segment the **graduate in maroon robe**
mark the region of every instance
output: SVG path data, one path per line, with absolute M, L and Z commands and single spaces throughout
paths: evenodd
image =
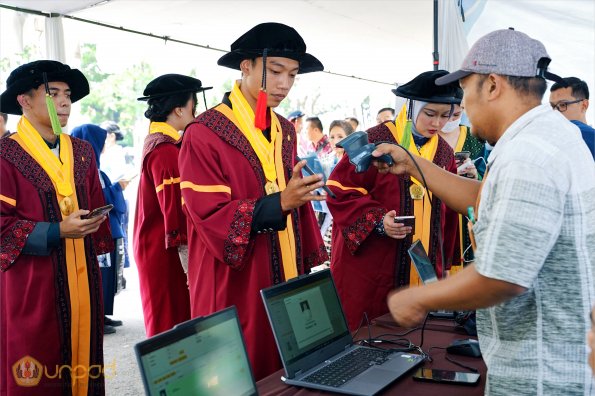
M 194 119 L 197 102 L 196 93 L 210 88 L 203 88 L 200 80 L 187 76 L 176 74 L 168 74 L 158 77 L 149 83 L 144 91 L 145 96 L 138 99 L 148 101 L 148 108 L 145 115 L 151 122 L 148 135 L 145 139 L 142 157 L 142 164 L 135 216 L 135 223 L 133 237 L 133 248 L 138 270 L 146 333 L 148 337 L 170 329 L 177 324 L 190 319 L 190 301 L 185 270 L 187 263 L 187 247 L 186 219 L 183 212 L 180 191 L 180 175 L 178 167 L 179 147 L 175 144 L 180 138 L 180 132 Z
M 316 58 L 306 53 L 306 44 L 292 27 L 275 23 L 265 23 L 255 27 L 234 42 L 229 53 L 220 58 L 218 64 L 242 71 L 242 77 L 224 97 L 222 103 L 200 115 L 187 129 L 183 137 L 180 155 L 181 189 L 189 226 L 189 281 L 193 316 L 206 315 L 232 305 L 237 307 L 255 378 L 260 379 L 282 367 L 260 295 L 260 290 L 307 272 L 312 267 L 323 263 L 327 257 L 311 206 L 309 201 L 325 199 L 310 193 L 323 185 L 320 175 L 300 177 L 304 161 L 296 165 L 296 134 L 292 125 L 285 119 L 272 111 L 288 94 L 296 74 L 323 70 L 323 66 Z M 267 73 L 263 79 L 263 66 Z
M 82 395 L 104 395 L 103 354 L 103 315 L 101 279 L 96 256 L 113 250 L 113 241 L 105 215 L 89 219 L 81 219 L 91 210 L 105 205 L 93 149 L 88 143 L 60 132 L 68 120 L 71 104 L 90 93 L 88 82 L 81 72 L 55 61 L 37 61 L 20 66 L 12 72 L 7 81 L 7 88 L 0 98 L 0 110 L 10 114 L 22 115 L 15 134 L 0 140 L 0 365 L 0 395 L 7 396 L 39 394 L 45 396 Z
M 335 199 L 329 198 L 327 202 L 334 220 L 331 269 L 347 318 L 350 329 L 355 330 L 361 322 L 365 311 L 370 320 L 388 312 L 386 300 L 388 293 L 394 288 L 419 282 L 416 271 L 412 269 L 407 251 L 413 241 L 420 238 L 440 278 L 449 269 L 453 262 L 458 263 L 457 236 L 458 225 L 457 214 L 449 209 L 435 196 L 431 202 L 418 181 L 402 178 L 397 179 L 378 173 L 376 167 L 370 167 L 366 172 L 358 173 L 345 155 L 335 168 L 327 183 L 336 195 Z M 389 121 L 367 130 L 369 142 L 398 142 L 415 155 L 421 156 L 452 172 L 457 172 L 452 149 L 437 133 L 448 120 L 452 111 L 452 103 L 460 102 L 455 96 L 456 86 L 439 87 L 434 84 L 434 80 L 447 72 L 437 71 L 423 73 L 410 82 L 394 90 L 396 95 L 408 98 L 411 106 L 405 106 L 395 121 Z M 396 223 L 394 217 L 415 215 L 415 227 L 407 227 L 402 223 Z

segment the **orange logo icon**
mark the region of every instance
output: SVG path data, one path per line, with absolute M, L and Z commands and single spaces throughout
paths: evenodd
M 42 365 L 35 359 L 29 356 L 25 356 L 17 361 L 12 367 L 13 376 L 18 386 L 28 387 L 37 386 L 41 379 L 42 373 Z

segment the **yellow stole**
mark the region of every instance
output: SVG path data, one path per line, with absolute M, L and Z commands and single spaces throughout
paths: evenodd
M 149 132 L 149 134 L 160 133 L 170 137 L 176 141 L 180 140 L 180 134 L 175 128 L 168 124 L 164 122 L 151 122 Z
M 90 363 L 91 317 L 90 295 L 84 242 L 84 238 L 75 239 L 63 238 L 65 251 L 71 314 L 71 346 L 72 352 L 71 365 L 73 369 L 72 382 L 72 394 L 77 396 L 87 395 L 88 385 L 88 370 Z M 74 188 L 74 158 L 71 137 L 64 133 L 59 136 L 60 142 L 60 159 L 58 159 L 24 115 L 17 124 L 17 133 L 11 136 L 44 170 L 50 178 L 55 189 L 58 202 L 64 202 L 65 198 L 70 199 L 71 212 L 79 209 L 77 197 Z M 64 213 L 60 204 L 63 217 L 71 213 Z M 82 161 L 90 160 L 83 157 Z
M 255 152 L 260 162 L 267 181 L 277 183 L 281 192 L 285 189 L 288 182 L 283 168 L 282 151 L 283 136 L 280 123 L 274 112 L 270 108 L 271 120 L 271 142 L 265 138 L 261 130 L 254 126 L 254 112 L 242 94 L 236 81 L 229 97 L 233 110 L 223 104 L 215 108 L 233 122 L 246 138 Z M 292 213 L 287 216 L 287 228 L 278 232 L 285 281 L 297 276 L 296 247 Z
M 439 137 L 437 134 L 431 138 L 418 150 L 413 140 L 411 132 L 408 132 L 409 136 L 405 136 L 406 129 L 405 126 L 407 121 L 406 106 L 403 106 L 394 123 L 389 121 L 385 123 L 396 141 L 413 154 L 433 162 L 438 147 Z M 423 199 L 413 199 L 415 222 L 415 231 L 413 236 L 413 240 L 421 239 L 423 247 L 429 252 L 429 247 L 431 223 L 431 206 L 430 202 L 431 192 L 425 190 L 421 182 L 412 177 L 411 182 L 424 190 Z M 414 267 L 411 264 L 410 277 L 410 285 L 420 285 L 421 281 Z M 410 192 L 405 190 L 404 195 Z
M 450 270 L 450 274 L 454 274 L 460 271 L 464 268 L 464 244 L 463 233 L 464 229 L 463 227 L 464 223 L 463 222 L 464 216 L 459 214 L 459 232 L 460 254 L 461 254 L 460 263 L 457 264 L 453 263 Z M 468 135 L 468 128 L 461 124 L 459 136 L 456 144 L 454 148 L 454 153 L 462 151 L 465 142 Z

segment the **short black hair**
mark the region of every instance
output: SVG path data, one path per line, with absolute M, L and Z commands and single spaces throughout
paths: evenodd
M 540 77 L 522 77 L 503 75 L 501 77 L 505 77 L 509 85 L 520 95 L 533 97 L 541 101 L 547 89 L 547 83 L 545 79 Z M 479 74 L 480 78 L 477 87 L 478 91 L 482 87 L 484 82 L 488 78 L 489 74 Z
M 346 117 L 345 120 L 348 121 L 354 122 L 357 125 L 355 126 L 359 126 L 359 122 L 357 118 L 353 117 Z
M 148 108 L 144 114 L 146 118 L 153 122 L 165 122 L 169 114 L 177 107 L 184 107 L 188 101 L 192 98 L 194 103 L 193 110 L 196 113 L 197 99 L 197 95 L 193 92 L 185 92 L 177 94 L 152 98 L 148 100 Z
M 322 133 L 323 129 L 323 126 L 321 120 L 317 117 L 310 117 L 306 119 L 306 122 L 310 122 L 312 123 L 314 127 L 318 128 Z
M 550 92 L 556 91 L 556 90 L 568 87 L 571 88 L 571 94 L 574 98 L 579 99 L 589 99 L 589 90 L 586 82 L 576 77 L 567 77 L 562 79 L 567 83 L 567 87 L 566 87 L 559 83 L 558 82 L 554 83 L 550 89 Z
M 380 109 L 377 114 L 378 115 L 383 112 L 386 111 L 390 111 L 393 116 L 395 115 L 395 109 L 387 107 Z
M 1 116 L 4 120 L 4 122 L 7 122 L 8 117 L 9 116 L 5 113 L 0 112 L 0 118 Z
M 331 130 L 335 127 L 340 127 L 345 132 L 346 136 L 348 136 L 354 132 L 354 130 L 350 123 L 346 121 L 342 120 L 335 120 L 333 121 L 332 121 L 329 127 L 329 135 Z

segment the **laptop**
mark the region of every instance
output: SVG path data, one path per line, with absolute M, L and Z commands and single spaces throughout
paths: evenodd
M 221 395 L 258 395 L 235 306 L 230 307 L 211 315 L 193 319 L 176 326 L 173 329 L 157 335 L 135 345 L 135 350 L 143 381 L 146 395 L 153 396 Z
M 287 384 L 353 395 L 373 395 L 421 363 L 423 359 L 420 355 L 355 345 L 346 321 L 330 270 L 325 270 L 299 277 L 282 284 L 261 290 L 261 294 L 286 374 L 282 379 Z
M 424 285 L 439 281 L 433 265 L 430 260 L 421 241 L 417 239 L 408 250 L 409 255 L 418 274 L 421 280 Z M 433 311 L 428 314 L 433 318 L 450 319 L 454 319 L 455 313 L 452 311 L 439 310 L 441 311 Z

